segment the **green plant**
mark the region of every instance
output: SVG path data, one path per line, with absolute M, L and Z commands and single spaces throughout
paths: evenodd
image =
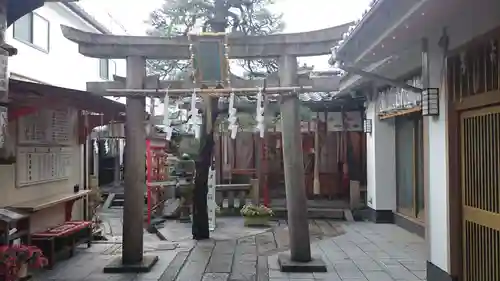
M 10 281 L 14 281 L 18 279 L 18 272 L 21 266 L 24 264 L 31 268 L 42 268 L 47 264 L 47 260 L 44 256 L 42 252 L 39 248 L 35 246 L 19 245 L 5 245 L 0 247 L 0 274 L 4 279 L 1 280 Z
M 89 202 L 88 206 L 89 210 L 90 215 L 91 213 L 92 229 L 93 233 L 97 233 L 99 230 L 103 229 L 102 222 L 102 221 L 99 215 L 99 210 L 102 206 L 103 200 L 101 192 L 99 186 L 95 186 L 91 188 L 91 191 L 88 197 Z
M 240 211 L 241 215 L 245 217 L 264 217 L 273 216 L 274 212 L 269 208 L 263 205 L 259 205 L 247 204 L 243 206 L 243 207 Z

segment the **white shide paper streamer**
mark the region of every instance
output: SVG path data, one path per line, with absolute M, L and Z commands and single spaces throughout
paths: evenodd
M 259 88 L 259 90 L 257 94 L 257 100 L 256 113 L 257 129 L 259 132 L 261 138 L 264 138 L 265 127 L 264 112 L 264 97 L 262 91 L 263 90 Z
M 163 125 L 165 126 L 166 140 L 170 141 L 172 136 L 172 130 L 170 117 L 169 106 L 169 96 L 168 89 L 167 91 L 164 98 L 164 108 Z
M 236 123 L 237 121 L 236 113 L 237 113 L 236 109 L 234 106 L 235 99 L 235 95 L 234 92 L 232 92 L 230 93 L 229 104 L 229 129 L 231 133 L 231 138 L 234 139 L 235 139 L 238 131 L 238 127 Z
M 217 205 L 215 199 L 216 180 L 215 177 L 216 173 L 212 166 L 211 165 L 209 172 L 207 184 L 208 191 L 207 196 L 207 203 L 209 219 L 209 227 L 210 231 L 214 231 L 216 227 L 216 211 Z
M 191 117 L 189 121 L 189 123 L 194 131 L 195 135 L 195 138 L 198 139 L 200 138 L 199 125 L 194 121 L 196 120 L 198 115 L 198 111 L 196 107 L 196 103 L 197 99 L 196 90 L 193 90 L 192 96 L 191 99 L 191 109 L 190 111 Z

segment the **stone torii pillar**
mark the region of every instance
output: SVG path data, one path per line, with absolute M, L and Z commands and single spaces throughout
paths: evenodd
M 290 254 L 280 254 L 278 261 L 282 272 L 326 272 L 326 264 L 319 258 L 313 259 L 311 256 L 310 239 L 307 209 L 307 200 L 304 185 L 305 181 L 304 172 L 302 146 L 302 138 L 300 130 L 300 102 L 297 95 L 291 93 L 291 95 L 282 97 L 280 108 L 281 113 L 284 170 L 286 190 L 286 202 L 290 242 Z M 281 86 L 292 86 L 297 84 L 296 78 L 297 68 L 297 60 L 295 56 L 286 55 L 280 57 L 278 62 L 280 81 Z
M 144 197 L 146 172 L 145 171 L 146 160 L 145 158 L 146 144 L 145 119 L 145 97 L 136 96 L 138 97 L 127 97 L 126 102 L 126 127 L 125 131 L 126 143 L 125 154 L 126 152 L 125 164 L 126 168 L 125 179 L 125 196 L 123 220 L 123 246 L 122 257 L 113 261 L 103 269 L 105 273 L 144 272 L 149 272 L 158 260 L 158 256 L 143 256 L 143 249 L 144 218 L 143 209 L 143 200 L 139 199 Z M 146 69 L 145 58 L 141 57 L 127 57 L 127 68 L 126 85 L 127 89 L 143 89 L 146 75 Z

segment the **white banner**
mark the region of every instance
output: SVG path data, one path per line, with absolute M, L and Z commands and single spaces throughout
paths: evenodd
M 215 200 L 216 188 L 216 184 L 215 171 L 211 166 L 209 173 L 207 184 L 208 189 L 207 198 L 208 217 L 209 223 L 209 229 L 210 231 L 214 231 L 216 227 L 216 211 L 217 205 Z

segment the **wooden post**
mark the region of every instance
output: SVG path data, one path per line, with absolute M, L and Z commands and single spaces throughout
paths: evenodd
M 350 209 L 352 210 L 357 209 L 360 205 L 360 182 L 358 181 L 353 181 L 351 180 L 349 185 L 350 201 Z
M 319 159 L 320 155 L 320 142 L 319 137 L 320 139 L 319 126 L 320 123 L 319 118 L 319 113 L 316 113 L 316 119 L 315 124 L 316 122 L 316 128 L 314 138 L 314 173 L 313 178 L 314 176 L 313 185 L 313 192 L 314 196 L 318 196 L 321 194 L 320 179 L 320 163 Z
M 88 112 L 80 111 L 79 110 L 79 114 L 84 114 L 84 133 L 85 141 L 83 147 L 83 158 L 84 156 L 83 165 L 83 188 L 86 190 L 91 189 L 90 180 L 90 154 L 93 149 L 91 145 L 91 131 L 89 123 Z M 88 195 L 84 199 L 84 211 L 83 216 L 84 220 L 90 220 L 93 218 L 89 216 L 89 210 L 88 205 L 89 207 Z
M 5 35 L 7 28 L 7 22 L 8 2 L 10 1 L 4 0 L 0 0 L 0 104 L 8 103 L 9 99 L 8 94 L 9 79 L 8 66 L 8 58 L 12 53 L 14 48 L 8 45 L 5 40 Z
M 259 205 L 260 203 L 260 190 L 259 179 L 252 179 L 250 180 L 251 186 L 251 190 L 252 190 L 251 194 L 252 198 L 252 201 L 254 205 Z
M 121 184 L 121 180 L 120 176 L 121 172 L 120 165 L 120 139 L 118 138 L 114 138 L 110 140 L 113 144 L 112 150 L 112 154 L 114 157 L 114 169 L 113 184 L 114 186 L 118 186 Z M 115 123 L 111 121 L 109 126 L 110 130 L 110 136 L 114 137 L 118 137 L 120 131 L 119 124 Z
M 286 190 L 286 201 L 290 241 L 291 260 L 297 262 L 307 262 L 311 261 L 311 254 L 307 210 L 307 204 L 306 195 L 304 187 L 304 174 L 302 144 L 302 139 L 300 129 L 300 119 L 299 112 L 300 102 L 297 96 L 283 97 L 280 107 L 281 111 L 284 171 Z M 282 56 L 279 61 L 279 73 L 281 86 L 287 86 L 296 84 L 297 72 L 297 61 L 295 57 L 291 56 Z

